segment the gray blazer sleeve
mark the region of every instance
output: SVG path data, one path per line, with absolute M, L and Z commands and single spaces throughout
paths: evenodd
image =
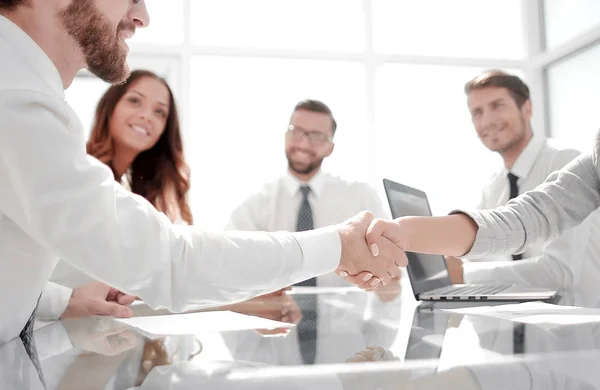
M 560 235 L 563 231 L 580 223 L 590 214 L 600 207 L 600 184 L 597 151 L 593 154 L 582 155 L 559 171 L 552 173 L 545 182 L 532 191 L 527 192 L 512 200 L 505 206 L 490 210 L 474 211 L 455 210 L 452 214 L 463 213 L 469 215 L 479 227 L 473 247 L 465 256 L 474 258 L 523 252 L 527 247 L 537 241 L 546 241 Z

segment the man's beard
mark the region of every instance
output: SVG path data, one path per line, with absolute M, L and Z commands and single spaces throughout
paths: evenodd
M 68 34 L 72 37 L 79 47 L 84 57 L 88 69 L 94 74 L 104 81 L 115 84 L 123 82 L 129 77 L 130 71 L 126 61 L 128 52 L 123 48 L 119 38 L 119 33 L 123 31 L 135 31 L 135 26 L 131 22 L 121 21 L 115 34 L 109 23 L 95 7 L 93 0 L 75 0 L 65 10 L 61 12 L 60 16 Z
M 295 166 L 294 165 L 289 156 L 290 155 L 286 155 L 288 162 L 288 166 L 291 171 L 302 175 L 306 175 L 311 173 L 320 168 L 322 164 L 323 160 L 323 158 L 319 159 L 321 160 L 314 161 L 309 164 L 305 167 L 304 168 L 300 168 Z
M 502 153 L 506 153 L 511 151 L 521 143 L 524 138 L 525 138 L 527 133 L 526 130 L 527 126 L 527 122 L 523 115 L 520 116 L 521 124 L 521 132 L 506 145 L 502 148 L 499 150 L 497 150 L 497 152 Z

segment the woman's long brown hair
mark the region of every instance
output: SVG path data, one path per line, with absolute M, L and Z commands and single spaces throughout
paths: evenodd
M 120 181 L 112 165 L 114 154 L 113 140 L 109 132 L 109 122 L 117 104 L 134 82 L 145 77 L 153 78 L 162 82 L 169 91 L 170 107 L 165 129 L 158 141 L 151 149 L 141 152 L 135 159 L 130 168 L 128 178 L 132 192 L 144 197 L 159 210 L 163 212 L 174 222 L 179 217 L 189 224 L 193 223 L 191 211 L 187 201 L 187 196 L 190 186 L 190 170 L 184 158 L 178 113 L 173 93 L 165 80 L 154 73 L 146 70 L 137 70 L 132 72 L 128 80 L 123 84 L 111 86 L 105 93 L 98 104 L 90 138 L 87 145 L 87 152 L 109 166 L 115 175 L 115 180 Z

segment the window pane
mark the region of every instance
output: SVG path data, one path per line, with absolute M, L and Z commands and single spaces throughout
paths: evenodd
M 182 44 L 184 35 L 183 28 L 183 19 L 184 15 L 183 6 L 183 0 L 145 0 L 150 17 L 150 25 L 146 28 L 137 29 L 135 36 L 129 41 L 133 44 L 137 43 L 152 44 Z
M 346 51 L 359 51 L 364 49 L 364 16 L 361 0 L 252 0 L 191 0 L 192 38 L 193 43 L 213 46 L 300 50 Z
M 307 98 L 323 100 L 332 110 L 339 125 L 336 135 L 336 147 L 332 156 L 325 160 L 323 168 L 329 172 L 342 174 L 350 178 L 367 180 L 369 159 L 364 151 L 369 137 L 366 128 L 364 67 L 360 63 L 343 62 L 215 57 L 195 57 L 192 62 L 191 130 L 188 156 L 192 171 L 192 203 L 197 224 L 214 228 L 225 224 L 234 208 L 249 195 L 259 189 L 265 183 L 284 173 L 287 168 L 284 150 L 284 137 L 291 113 L 296 103 Z
M 596 26 L 600 25 L 600 2 L 596 0 L 544 0 L 544 11 L 546 38 L 546 46 L 550 49 L 556 47 Z
M 374 44 L 376 52 L 412 55 L 428 55 L 458 57 L 472 57 L 518 59 L 524 57 L 524 51 L 521 0 L 463 0 L 459 1 L 439 0 L 372 0 L 373 6 Z
M 598 108 L 600 101 L 600 78 L 598 78 L 598 70 L 600 66 L 600 44 L 588 50 L 554 65 L 548 69 L 549 110 L 551 130 L 553 136 L 584 152 L 591 152 L 596 133 L 600 126 L 600 112 Z
M 492 174 L 503 166 L 497 154 L 489 151 L 481 144 L 472 125 L 464 91 L 464 84 L 483 70 L 469 67 L 427 66 L 420 65 L 386 64 L 379 69 L 376 75 L 376 110 L 378 172 L 381 176 L 427 191 L 434 214 L 444 214 L 458 207 L 475 207 L 483 187 Z M 519 72 L 506 70 L 519 76 Z

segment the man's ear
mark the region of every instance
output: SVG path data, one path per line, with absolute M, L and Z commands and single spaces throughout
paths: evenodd
M 330 143 L 324 157 L 329 157 L 333 152 L 335 145 L 334 143 Z
M 522 107 L 521 108 L 521 112 L 527 122 L 531 121 L 533 113 L 533 111 L 532 104 L 530 99 L 529 99 L 524 102 Z

